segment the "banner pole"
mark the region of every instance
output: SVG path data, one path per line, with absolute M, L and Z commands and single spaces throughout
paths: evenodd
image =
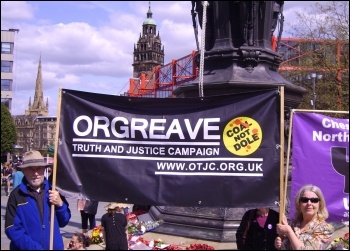
M 344 111 L 328 110 L 316 110 L 300 109 L 294 109 L 295 112 L 306 112 L 321 113 L 334 113 L 338 114 L 336 113 L 343 114 L 349 114 L 349 111 Z
M 282 222 L 282 213 L 285 207 L 284 196 L 283 182 L 284 172 L 284 86 L 280 86 L 280 97 L 281 95 L 280 101 L 281 99 L 280 106 L 280 208 L 279 221 Z
M 292 128 L 293 122 L 293 117 L 295 110 L 293 109 L 292 108 L 291 113 L 289 125 L 288 146 L 287 151 L 286 169 L 285 182 L 284 192 L 285 190 L 285 195 L 284 199 L 286 203 L 287 200 L 287 186 L 288 182 L 289 166 L 290 155 L 291 143 Z M 285 212 L 285 207 L 283 212 L 284 214 Z
M 56 180 L 57 162 L 57 158 L 59 135 L 60 116 L 61 106 L 62 90 L 60 87 L 59 92 L 58 102 L 57 109 L 57 115 L 56 126 L 55 145 L 54 153 L 53 168 L 52 173 L 53 177 L 52 182 L 52 190 L 56 190 Z M 54 225 L 55 205 L 51 203 L 51 218 L 50 223 L 51 221 L 50 228 L 50 250 L 53 250 L 53 243 Z

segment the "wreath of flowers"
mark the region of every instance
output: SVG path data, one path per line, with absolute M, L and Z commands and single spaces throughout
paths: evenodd
M 157 227 L 164 222 L 163 221 L 161 218 L 160 220 L 144 222 L 136 221 L 129 221 L 128 224 L 128 233 L 131 235 L 141 235 L 145 233 L 146 231 L 150 231 Z
M 137 242 L 140 242 L 147 246 L 151 248 L 151 250 L 215 250 L 215 248 L 213 246 L 202 243 L 195 243 L 185 247 L 181 247 L 178 245 L 173 244 L 167 245 L 165 245 L 164 241 L 160 239 L 156 240 L 152 240 L 150 241 L 145 239 L 141 237 L 140 236 L 137 240 Z
M 345 249 L 349 250 L 349 233 L 346 233 L 343 237 L 339 237 L 334 239 L 330 245 L 330 250 L 340 250 Z

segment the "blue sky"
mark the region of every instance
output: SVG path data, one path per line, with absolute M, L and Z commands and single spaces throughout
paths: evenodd
M 11 28 L 20 30 L 15 36 L 15 52 L 12 115 L 22 115 L 28 107 L 29 97 L 33 100 L 39 59 L 40 55 L 42 60 L 43 89 L 44 99 L 49 101 L 49 115 L 56 117 L 59 88 L 63 88 L 91 92 L 116 95 L 126 92 L 129 87 L 128 81 L 132 76 L 133 49 L 139 38 L 149 5 L 148 1 L 23 1 L 1 1 L 1 30 L 7 30 Z M 191 16 L 191 1 L 153 1 L 150 6 L 165 50 L 165 64 L 189 54 L 196 48 Z M 315 2 L 295 1 L 286 1 L 284 7 L 285 25 L 282 37 L 288 37 L 288 30 L 291 24 L 296 21 L 295 11 L 303 12 Z

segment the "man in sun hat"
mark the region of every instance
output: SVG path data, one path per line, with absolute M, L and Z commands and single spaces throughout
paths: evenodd
M 106 211 L 111 210 L 113 210 L 117 208 L 118 207 L 118 203 L 114 202 L 110 202 L 105 208 Z
M 127 219 L 125 215 L 119 212 L 123 210 L 121 203 L 111 202 L 105 208 L 107 213 L 102 216 L 101 221 L 103 236 L 106 246 L 105 250 L 128 250 L 127 224 Z
M 22 165 L 18 166 L 22 171 L 24 176 L 20 185 L 12 191 L 9 197 L 6 209 L 5 220 L 5 232 L 10 241 L 10 250 L 48 250 L 50 247 L 50 236 L 51 204 L 55 205 L 53 245 L 53 250 L 64 250 L 64 245 L 62 237 L 60 233 L 60 228 L 65 227 L 71 218 L 71 214 L 68 203 L 64 197 L 57 191 L 52 189 L 51 185 L 44 175 L 45 169 L 48 165 L 39 151 L 34 151 L 25 152 Z

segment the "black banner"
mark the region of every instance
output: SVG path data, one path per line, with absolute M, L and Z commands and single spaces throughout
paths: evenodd
M 279 197 L 280 166 L 279 97 L 277 90 L 264 90 L 221 96 L 197 98 L 141 98 L 107 95 L 63 89 L 61 103 L 57 169 L 57 186 L 67 196 L 83 195 L 101 201 L 115 201 L 133 204 L 187 206 L 218 206 L 229 207 L 274 206 Z

